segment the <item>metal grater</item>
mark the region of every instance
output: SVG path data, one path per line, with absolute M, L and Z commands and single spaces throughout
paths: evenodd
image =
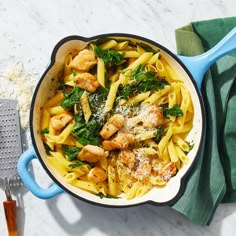
M 18 107 L 18 104 L 16 100 L 4 99 L 0 99 L 0 180 L 4 181 L 6 196 L 7 194 L 7 199 L 11 199 L 10 191 L 9 180 L 13 177 L 17 175 L 17 163 L 19 158 L 22 153 L 22 148 L 20 130 Z
M 0 179 L 4 180 L 7 178 L 8 180 L 13 177 L 17 174 L 17 163 L 19 158 L 22 153 L 22 148 L 20 130 L 19 118 L 17 101 L 13 100 L 5 99 L 0 99 Z
M 0 99 L 0 178 L 4 183 L 5 187 L 6 201 L 3 202 L 5 214 L 8 230 L 9 235 L 19 236 L 18 235 L 16 215 L 16 201 L 12 199 L 9 182 L 11 178 L 17 175 L 17 166 L 18 160 L 22 152 L 22 148 L 21 139 L 19 119 L 18 109 L 17 101 L 13 100 L 5 99 Z

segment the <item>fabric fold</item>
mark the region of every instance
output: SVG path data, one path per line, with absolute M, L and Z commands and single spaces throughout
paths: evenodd
M 234 156 L 236 152 L 236 62 L 235 52 L 218 60 L 205 75 L 203 80 L 201 92 L 203 97 L 206 113 L 207 126 L 205 143 L 198 157 L 198 161 L 186 181 L 186 187 L 182 197 L 171 207 L 189 218 L 192 222 L 203 225 L 210 224 L 216 209 L 220 202 L 236 202 L 236 159 Z M 187 56 L 193 56 L 201 54 L 214 46 L 218 42 L 232 29 L 236 26 L 236 17 L 230 17 L 232 18 L 216 19 L 205 21 L 195 22 L 176 30 L 176 36 L 177 54 Z

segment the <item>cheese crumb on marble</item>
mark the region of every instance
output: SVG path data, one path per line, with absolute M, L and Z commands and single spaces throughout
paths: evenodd
M 5 71 L 0 71 L 0 98 L 5 99 L 14 99 L 18 101 L 18 106 L 20 117 L 20 121 L 22 129 L 26 130 L 28 128 L 29 122 L 29 113 L 31 101 L 33 90 L 36 84 L 36 80 L 37 76 L 36 74 L 29 73 L 29 72 L 25 70 L 24 65 L 21 63 L 17 63 Z

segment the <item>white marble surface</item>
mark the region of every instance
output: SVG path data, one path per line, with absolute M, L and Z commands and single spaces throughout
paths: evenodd
M 39 1 L 29 0 L 0 0 L 0 73 L 5 72 L 21 61 L 24 66 L 25 70 L 39 78 L 48 64 L 50 55 L 53 47 L 63 37 L 75 34 L 85 36 L 111 32 L 125 32 L 140 35 L 159 42 L 171 50 L 175 52 L 175 29 L 191 22 L 221 17 L 235 16 L 236 9 L 235 0 L 184 0 L 180 1 L 172 0 L 129 0 L 125 1 L 113 0 L 85 0 L 43 0 Z M 45 235 L 49 236 L 60 235 L 102 236 L 135 235 L 167 235 L 186 236 L 193 235 L 232 236 L 236 234 L 236 204 L 225 204 L 218 207 L 212 222 L 210 226 L 204 227 L 193 224 L 183 216 L 168 207 L 157 207 L 146 205 L 124 209 L 109 209 L 91 205 L 74 198 L 65 193 L 53 199 L 45 201 L 35 197 L 20 184 L 13 187 L 13 197 L 17 199 L 18 207 L 18 224 L 20 236 L 40 236 Z M 37 161 L 32 162 L 36 180 L 44 187 L 48 186 L 51 182 Z M 0 236 L 6 236 L 7 232 L 2 205 L 0 203 Z M 0 190 L 0 197 L 1 201 L 5 200 L 4 192 Z M 30 140 L 24 146 L 25 150 L 30 144 Z M 25 136 L 29 133 L 27 129 L 23 134 Z

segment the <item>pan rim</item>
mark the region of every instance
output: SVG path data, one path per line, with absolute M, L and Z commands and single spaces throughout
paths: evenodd
M 40 78 L 36 86 L 35 90 L 33 94 L 30 108 L 29 125 L 32 143 L 38 158 L 41 164 L 46 172 L 52 180 L 66 192 L 77 198 L 95 205 L 106 207 L 125 208 L 145 204 L 149 204 L 161 206 L 166 205 L 170 205 L 174 203 L 181 197 L 184 192 L 186 185 L 186 179 L 189 175 L 193 168 L 195 166 L 204 143 L 206 127 L 206 115 L 205 108 L 202 96 L 197 86 L 197 84 L 192 75 L 188 69 L 178 57 L 178 56 L 162 45 L 156 42 L 141 36 L 125 33 L 108 33 L 104 34 L 101 34 L 90 37 L 85 37 L 77 35 L 71 35 L 64 38 L 59 41 L 54 47 L 51 56 L 50 62 L 48 66 Z M 156 202 L 152 200 L 149 200 L 137 203 L 124 205 L 105 204 L 87 199 L 76 194 L 67 188 L 61 183 L 57 179 L 51 172 L 43 160 L 38 149 L 36 140 L 34 136 L 34 129 L 33 120 L 35 103 L 40 86 L 48 72 L 56 62 L 56 55 L 61 46 L 67 42 L 73 40 L 79 40 L 85 42 L 90 42 L 96 40 L 100 38 L 111 38 L 113 37 L 123 37 L 140 40 L 146 42 L 159 48 L 170 55 L 183 69 L 187 73 L 188 77 L 193 85 L 198 97 L 202 114 L 202 129 L 199 146 L 194 157 L 193 161 L 185 173 L 180 179 L 180 187 L 176 195 L 171 199 L 164 202 Z

